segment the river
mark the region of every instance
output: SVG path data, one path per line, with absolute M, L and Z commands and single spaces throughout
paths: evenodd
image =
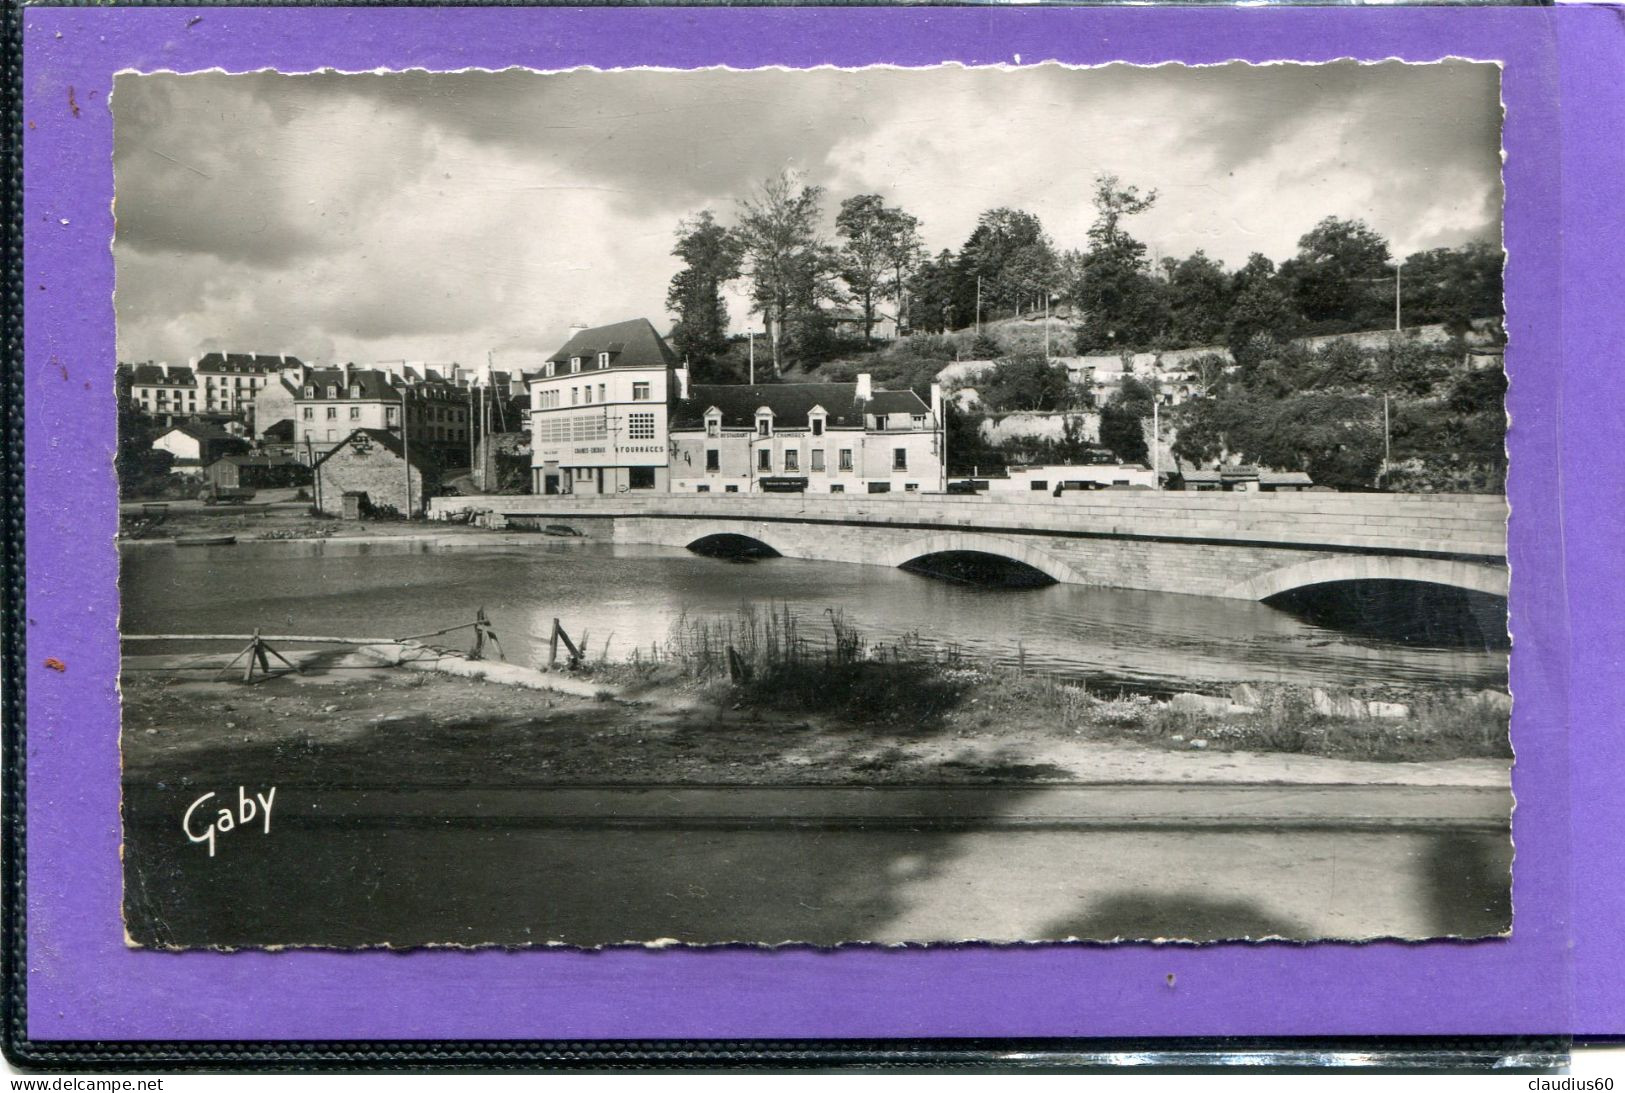
M 278 633 L 394 637 L 422 634 L 470 620 L 483 605 L 511 662 L 544 663 L 554 617 L 595 656 L 623 657 L 664 642 L 675 619 L 734 615 L 744 605 L 789 606 L 813 640 L 829 627 L 827 610 L 835 611 L 873 642 L 913 635 L 979 659 L 989 658 L 1105 685 L 1163 692 L 1247 680 L 1340 686 L 1380 684 L 1505 689 L 1507 652 L 1488 643 L 1451 647 L 1384 639 L 1319 625 L 1267 604 L 1204 597 L 1063 585 L 1032 588 L 983 588 L 884 567 L 773 558 L 744 564 L 672 548 L 538 538 L 532 544 L 452 546 L 393 540 L 366 542 L 253 542 L 217 547 L 129 546 L 122 551 L 122 628 L 129 633 Z M 447 644 L 466 643 L 467 631 L 437 639 Z

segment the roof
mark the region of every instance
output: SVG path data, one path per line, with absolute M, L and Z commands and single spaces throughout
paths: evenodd
M 172 427 L 162 435 L 167 435 L 173 432 L 179 432 L 201 441 L 227 439 L 244 439 L 235 436 L 218 427 L 188 423 L 183 423 Z
M 1292 472 L 1260 472 L 1259 477 L 1260 485 L 1312 485 L 1313 481 L 1307 473 L 1294 471 Z
M 185 367 L 170 367 L 167 375 L 162 367 L 154 364 L 141 364 L 134 367 L 131 376 L 132 385 L 141 385 L 195 386 L 196 379 L 192 369 Z
M 320 466 L 341 451 L 348 449 L 356 436 L 363 435 L 374 444 L 385 449 L 398 458 L 403 455 L 403 446 L 400 437 L 390 431 L 370 428 L 358 428 L 336 443 L 318 458 L 312 466 Z M 437 470 L 438 466 L 433 457 L 426 453 L 421 444 L 411 448 L 408 458 L 412 465 L 421 470 Z
M 640 318 L 587 329 L 575 333 L 549 360 L 565 363 L 575 356 L 594 362 L 598 355 L 606 352 L 611 355 L 611 365 L 618 367 L 674 367 L 679 363 L 677 357 L 648 320 Z
M 303 362 L 291 356 L 210 352 L 199 359 L 197 366 L 198 372 L 211 372 L 264 373 L 278 370 L 284 367 L 301 367 Z
M 240 466 L 274 466 L 301 465 L 300 461 L 286 455 L 271 455 L 259 454 L 249 455 L 239 454 L 225 456 L 215 462 L 216 464 L 223 463 L 230 463 Z
M 361 388 L 360 398 L 370 400 L 386 399 L 395 400 L 399 399 L 399 390 L 392 384 L 390 375 L 382 370 L 351 367 L 348 373 L 348 386 L 344 369 L 338 368 L 311 369 L 306 375 L 303 386 L 315 387 L 315 399 L 326 399 L 326 387 L 333 386 L 339 389 L 338 398 L 345 399 L 350 397 L 348 387 L 357 385 Z M 295 398 L 303 398 L 303 393 L 298 391 Z
M 1193 470 L 1182 471 L 1182 478 L 1189 483 L 1211 483 L 1218 484 L 1221 480 L 1221 474 L 1216 470 Z
M 863 428 L 865 413 L 929 413 L 929 408 L 913 391 L 875 391 L 867 405 L 857 402 L 857 383 L 800 383 L 753 385 L 692 385 L 689 398 L 676 402 L 671 413 L 671 429 L 703 428 L 705 413 L 713 407 L 721 411 L 723 428 L 754 428 L 757 409 L 765 406 L 772 410 L 776 425 L 783 428 L 799 428 L 808 426 L 810 411 L 822 406 L 832 427 Z
M 295 431 L 295 424 L 293 420 L 288 418 L 283 418 L 264 429 L 261 434 L 263 439 L 290 442 L 294 441 Z

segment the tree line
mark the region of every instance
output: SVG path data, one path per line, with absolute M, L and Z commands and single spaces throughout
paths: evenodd
M 1072 308 L 1076 353 L 1110 353 L 1205 345 L 1226 346 L 1238 362 L 1266 359 L 1296 338 L 1392 326 L 1397 277 L 1405 326 L 1439 322 L 1462 331 L 1471 319 L 1501 314 L 1502 256 L 1499 247 L 1480 242 L 1412 254 L 1396 265 L 1387 240 L 1361 220 L 1325 217 L 1299 239 L 1296 255 L 1278 264 L 1257 252 L 1235 271 L 1202 252 L 1152 261 L 1147 245 L 1130 232 L 1130 221 L 1154 208 L 1159 196 L 1105 174 L 1096 180 L 1091 197 L 1095 215 L 1084 248 L 1059 249 L 1034 213 L 1003 207 L 986 210 L 958 251 L 925 252 L 919 218 L 871 193 L 840 202 L 831 239 L 824 233 L 824 191 L 785 172 L 735 203 L 735 226 L 725 228 L 709 209 L 679 223 L 674 254 L 683 264 L 668 286 L 667 306 L 675 316 L 674 345 L 703 378 L 738 349 L 730 336 L 723 290 L 745 278 L 755 313 L 763 317 L 767 342 L 764 375 L 815 367 L 843 348 L 830 308 L 849 305 L 861 320 L 862 343 L 869 343 L 882 308 L 889 305 L 900 329 L 934 334 L 1061 305 Z

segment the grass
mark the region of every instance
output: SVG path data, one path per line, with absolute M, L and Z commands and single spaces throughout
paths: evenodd
M 923 733 L 950 730 L 981 732 L 1018 728 L 1033 734 L 1128 743 L 1157 748 L 1273 752 L 1380 761 L 1425 761 L 1460 758 L 1510 758 L 1509 717 L 1504 706 L 1483 695 L 1430 690 L 1409 696 L 1407 717 L 1360 719 L 1317 711 L 1314 688 L 1256 683 L 1250 706 L 1229 713 L 1135 695 L 1100 694 L 1077 682 L 1014 667 L 973 662 L 955 647 L 938 647 L 912 633 L 894 641 L 873 642 L 834 609 L 806 619 L 786 605 L 744 605 L 732 618 L 678 617 L 666 638 L 617 663 L 601 658 L 582 669 L 590 678 L 624 686 L 691 690 L 716 705 L 824 715 L 854 724 Z

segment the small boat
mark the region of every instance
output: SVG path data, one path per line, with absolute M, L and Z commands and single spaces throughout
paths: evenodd
M 232 545 L 236 543 L 236 537 L 231 535 L 224 536 L 198 536 L 177 538 L 175 542 L 177 546 L 203 546 Z
M 572 527 L 566 525 L 550 524 L 543 528 L 544 534 L 561 537 L 582 537 L 582 533 Z

